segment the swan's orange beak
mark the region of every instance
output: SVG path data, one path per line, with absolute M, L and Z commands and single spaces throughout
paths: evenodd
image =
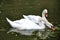
M 46 13 L 45 16 L 48 17 L 48 13 Z
M 55 29 L 55 27 L 52 26 L 51 29 L 53 32 Z

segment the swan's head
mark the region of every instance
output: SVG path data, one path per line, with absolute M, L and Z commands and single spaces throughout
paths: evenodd
M 53 26 L 51 26 L 51 30 L 55 30 L 55 27 Z
M 51 30 L 55 30 L 55 28 L 53 24 L 49 23 L 47 24 L 46 24 Z
M 48 13 L 47 9 L 44 9 L 42 13 L 42 15 L 45 15 L 43 16 L 48 17 L 48 16 L 47 12 Z

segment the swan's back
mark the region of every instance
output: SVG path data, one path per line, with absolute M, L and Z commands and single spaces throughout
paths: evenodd
M 36 23 L 38 23 L 38 20 L 42 17 L 34 15 L 29 15 L 27 16 L 25 15 L 22 16 L 26 19 L 28 19 Z

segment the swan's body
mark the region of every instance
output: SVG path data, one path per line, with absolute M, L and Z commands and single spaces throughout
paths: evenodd
M 9 22 L 11 26 L 18 29 L 25 30 L 25 29 L 28 30 L 35 29 L 33 30 L 38 29 L 44 29 L 45 28 L 44 24 L 40 23 L 42 25 L 38 25 L 31 21 L 26 19 L 17 20 L 15 21 L 11 21 L 7 18 L 6 18 L 8 22 Z
M 30 20 L 26 19 L 16 20 L 17 21 L 12 21 L 7 18 L 6 17 L 7 20 L 13 28 L 13 30 L 12 28 L 9 32 L 8 30 L 8 33 L 13 31 L 14 32 L 18 32 L 22 34 L 23 35 L 32 35 L 33 32 L 39 30 L 44 30 L 45 29 L 45 25 L 41 22 L 39 24 L 41 25 L 39 25 L 35 23 Z

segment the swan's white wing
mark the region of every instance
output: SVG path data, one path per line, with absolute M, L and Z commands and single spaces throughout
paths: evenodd
M 42 18 L 40 16 L 32 15 L 27 15 L 29 16 L 24 15 L 22 16 L 26 19 L 28 19 L 36 23 L 37 23 L 40 21 L 38 20 Z
M 35 23 L 30 20 L 24 19 L 20 19 L 22 20 L 13 21 L 16 23 L 21 25 L 16 25 L 21 29 L 37 29 L 35 30 L 39 29 L 43 29 L 45 26 L 45 25 L 41 23 L 41 25 L 39 25 Z

